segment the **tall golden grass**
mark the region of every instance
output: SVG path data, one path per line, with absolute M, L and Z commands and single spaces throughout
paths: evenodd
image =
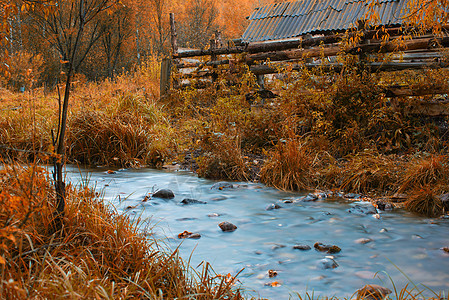
M 32 166 L 25 169 L 15 166 L 8 166 L 1 171 L 0 194 L 0 265 L 1 269 L 0 298 L 5 299 L 144 299 L 242 299 L 240 292 L 224 277 L 217 276 L 206 268 L 201 276 L 192 274 L 176 252 L 170 253 L 156 241 L 146 236 L 143 232 L 138 230 L 139 221 L 131 220 L 126 216 L 117 214 L 113 208 L 105 205 L 95 193 L 86 187 L 76 188 L 70 185 L 67 188 L 66 210 L 61 230 L 55 231 L 52 225 L 55 211 L 53 191 L 45 170 Z

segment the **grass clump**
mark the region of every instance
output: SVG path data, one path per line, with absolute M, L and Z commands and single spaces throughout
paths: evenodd
M 428 187 L 417 190 L 419 189 L 413 191 L 413 194 L 409 198 L 404 204 L 404 207 L 409 211 L 413 212 L 430 217 L 437 217 L 443 213 L 443 205 L 441 200 L 437 196 L 433 190 Z
M 110 108 L 110 112 L 100 111 L 77 111 L 70 120 L 68 138 L 68 155 L 70 159 L 84 164 L 99 165 L 115 165 L 125 167 L 137 167 L 145 165 L 161 166 L 169 155 L 171 133 L 167 124 L 160 111 L 152 104 L 147 102 L 144 98 L 132 95 L 119 96 L 116 104 Z
M 261 181 L 276 188 L 286 190 L 302 190 L 311 188 L 313 185 L 313 168 L 311 154 L 307 146 L 296 139 L 292 139 L 284 142 L 280 142 L 268 155 L 268 159 L 261 170 Z
M 139 224 L 133 223 L 127 216 L 119 215 L 111 208 L 107 206 L 88 188 L 67 187 L 66 209 L 61 230 L 56 231 L 53 226 L 55 206 L 54 194 L 46 172 L 42 169 L 31 166 L 27 170 L 16 167 L 6 167 L 1 171 L 0 196 L 0 264 L 1 268 L 0 299 L 64 299 L 68 297 L 75 299 L 124 299 L 128 298 L 155 299 L 193 298 L 198 299 L 242 299 L 240 292 L 224 279 L 211 274 L 207 269 L 201 277 L 190 273 L 176 252 L 168 253 L 156 242 L 137 229 Z

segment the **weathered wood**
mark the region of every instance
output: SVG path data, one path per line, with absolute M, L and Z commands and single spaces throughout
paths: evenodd
M 174 13 L 170 13 L 170 27 L 171 37 L 172 55 L 175 56 L 178 52 L 177 33 L 176 31 L 175 22 Z
M 431 69 L 444 68 L 449 67 L 449 64 L 444 62 L 434 62 L 430 63 L 424 62 L 389 62 L 385 63 L 377 62 L 372 63 L 368 63 L 364 66 L 371 68 L 369 69 L 371 72 L 392 71 L 397 71 L 413 69 Z M 339 63 L 321 64 L 305 63 L 307 64 L 298 64 L 291 67 L 291 69 L 295 71 L 299 71 L 304 68 L 308 69 L 312 69 L 320 67 L 325 71 L 329 71 L 340 72 L 345 65 Z M 250 67 L 250 71 L 256 75 L 268 74 L 272 74 L 279 73 L 279 68 L 275 66 L 263 65 L 255 65 Z
M 216 47 L 218 48 L 222 48 L 223 46 L 222 35 L 221 31 L 217 30 L 215 31 Z
M 221 60 L 205 62 L 189 63 L 180 63 L 175 66 L 179 69 L 186 68 L 202 68 L 206 66 L 210 66 L 215 67 L 222 65 L 225 65 L 230 63 L 230 60 L 228 59 L 224 59 L 226 60 Z
M 332 47 L 328 47 L 305 49 L 288 50 L 272 52 L 264 53 L 252 54 L 245 56 L 245 62 L 250 65 L 254 64 L 257 61 L 263 61 L 267 60 L 274 61 L 282 61 L 296 59 L 303 59 L 313 57 L 318 57 L 325 56 L 323 57 L 331 56 L 335 56 L 341 51 L 339 46 Z
M 214 50 L 208 49 L 207 50 L 199 49 L 180 51 L 179 50 L 177 54 L 173 55 L 174 58 L 185 58 L 199 56 L 205 56 L 213 54 L 217 55 L 236 54 L 244 52 L 245 48 L 246 47 L 228 47 L 226 48 L 222 48 Z
M 406 114 L 423 115 L 435 117 L 438 116 L 449 116 L 449 103 L 445 102 L 441 101 L 443 102 L 415 102 L 409 106 L 405 107 L 404 111 Z
M 449 86 L 434 86 L 422 87 L 414 88 L 406 86 L 393 86 L 386 88 L 385 91 L 387 97 L 394 97 L 417 96 L 432 95 L 441 94 L 449 94 Z
M 246 56 L 245 61 L 248 64 L 253 64 L 257 61 L 263 61 L 267 60 L 274 61 L 282 61 L 296 59 L 302 59 L 314 57 L 323 57 L 334 56 L 341 52 L 354 54 L 371 53 L 385 53 L 389 52 L 413 50 L 424 49 L 434 49 L 440 46 L 445 47 L 449 47 L 449 37 L 442 38 L 430 38 L 400 41 L 393 41 L 385 43 L 366 44 L 357 46 L 346 50 L 340 48 L 340 46 L 325 47 L 305 49 L 301 49 L 278 51 L 263 53 L 251 54 Z
M 165 95 L 170 88 L 171 74 L 171 70 L 172 62 L 170 58 L 164 58 L 161 63 L 160 85 L 160 94 L 161 96 Z
M 360 45 L 344 51 L 347 53 L 355 54 L 362 53 L 384 53 L 391 52 L 412 50 L 423 49 L 433 49 L 441 47 L 449 47 L 449 37 L 444 37 L 442 38 L 422 38 L 410 40 L 395 40 L 385 43 L 381 43 Z

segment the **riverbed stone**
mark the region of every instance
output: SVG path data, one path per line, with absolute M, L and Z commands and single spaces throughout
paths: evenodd
M 283 208 L 279 205 L 274 203 L 272 204 L 271 204 L 267 206 L 266 206 L 265 210 L 273 210 Z
M 185 238 L 193 239 L 197 239 L 201 238 L 201 234 L 197 233 L 193 233 L 186 230 L 185 231 L 179 234 L 178 233 L 178 238 L 181 239 L 187 239 Z
M 382 211 L 386 211 L 393 210 L 394 206 L 390 203 L 383 200 L 377 200 L 374 202 L 375 208 L 376 206 L 378 210 Z
M 351 199 L 360 199 L 362 196 L 360 194 L 352 193 L 348 193 L 344 195 L 344 198 Z
M 390 289 L 374 284 L 368 284 L 370 285 L 366 285 L 357 291 L 357 299 L 376 300 L 380 300 L 384 298 L 392 292 Z
M 337 262 L 333 259 L 331 258 L 327 258 L 321 259 L 318 263 L 318 267 L 322 269 L 333 269 L 338 267 L 339 266 Z
M 180 202 L 180 203 L 184 205 L 199 204 L 206 204 L 207 202 L 195 199 L 190 198 L 186 198 L 184 199 Z
M 294 244 L 293 249 L 300 250 L 304 251 L 311 250 L 311 247 L 308 245 L 295 245 Z
M 175 196 L 172 190 L 168 189 L 161 189 L 157 191 L 151 196 L 158 198 L 167 199 L 171 199 L 175 197 Z
M 232 183 L 226 182 L 218 182 L 214 184 L 213 184 L 210 189 L 219 190 L 227 189 L 231 189 L 235 187 L 234 186 Z
M 318 200 L 318 196 L 312 193 L 310 193 L 299 200 L 302 202 L 312 202 Z
M 223 232 L 232 232 L 236 230 L 237 228 L 237 226 L 229 222 L 225 221 L 218 224 L 218 225 Z
M 314 248 L 319 251 L 323 252 L 326 251 L 326 252 L 331 254 L 335 253 L 339 253 L 341 250 L 341 248 L 335 245 L 325 245 L 319 242 L 317 242 L 314 244 Z
M 373 239 L 367 238 L 360 238 L 356 240 L 355 239 L 355 243 L 361 244 L 365 244 L 369 243 L 373 241 Z
M 376 208 L 372 205 L 371 204 L 365 205 L 361 205 L 357 204 L 346 211 L 350 212 L 349 213 L 361 215 L 376 214 L 377 214 L 377 212 Z

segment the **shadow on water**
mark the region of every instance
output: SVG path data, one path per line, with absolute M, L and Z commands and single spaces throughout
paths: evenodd
M 383 284 L 392 288 L 391 278 L 397 287 L 403 287 L 411 280 L 426 286 L 434 291 L 449 291 L 449 254 L 440 249 L 449 246 L 448 230 L 449 220 L 418 217 L 401 210 L 382 213 L 379 219 L 369 215 L 348 213 L 348 209 L 357 205 L 367 205 L 341 199 L 306 202 L 294 201 L 304 194 L 283 192 L 259 184 L 243 183 L 232 189 L 215 190 L 210 187 L 216 182 L 199 178 L 188 172 L 173 172 L 149 169 L 123 170 L 110 174 L 104 169 L 81 170 L 82 177 L 104 193 L 105 200 L 113 204 L 119 212 L 144 219 L 153 229 L 154 236 L 165 239 L 173 250 L 180 245 L 181 255 L 187 260 L 191 254 L 190 265 L 196 267 L 203 261 L 209 261 L 216 272 L 223 274 L 235 274 L 243 268 L 243 272 L 238 277 L 250 295 L 286 300 L 293 292 L 303 295 L 307 291 L 315 295 L 349 297 L 359 288 L 368 283 Z M 146 195 L 164 187 L 170 189 L 176 194 L 174 199 L 167 200 L 154 198 L 143 202 Z M 339 246 L 343 250 L 335 255 L 317 251 L 312 246 L 317 242 Z M 239 228 L 233 232 L 222 232 L 217 224 L 224 221 L 231 222 Z M 185 230 L 201 234 L 201 238 L 181 240 L 176 236 Z M 73 182 L 79 182 L 81 175 L 77 168 L 68 167 L 68 177 Z M 339 267 L 327 270 L 322 260 L 331 255 Z M 179 204 L 185 198 L 195 199 L 208 203 L 185 205 Z M 309 245 L 311 250 L 293 249 L 294 245 Z M 282 208 L 266 210 L 270 204 L 278 204 Z M 278 275 L 269 279 L 268 270 L 275 270 Z M 280 286 L 274 287 L 265 284 L 278 281 Z M 292 199 L 292 204 L 283 202 Z

